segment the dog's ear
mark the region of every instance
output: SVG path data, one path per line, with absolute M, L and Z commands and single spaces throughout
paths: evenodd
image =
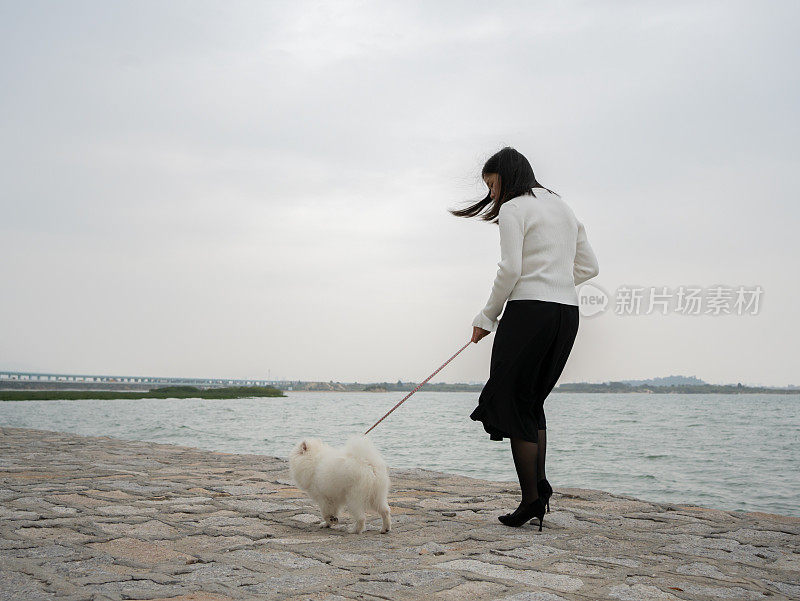
M 306 452 L 308 448 L 306 441 L 305 440 L 301 442 L 300 449 L 302 453 Z

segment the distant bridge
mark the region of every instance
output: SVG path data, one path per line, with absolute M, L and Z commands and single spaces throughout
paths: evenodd
M 93 375 L 85 374 L 62 374 L 31 372 L 0 371 L 0 386 L 26 383 L 59 384 L 89 384 L 93 387 L 99 384 L 117 386 L 121 385 L 142 386 L 164 386 L 187 385 L 203 387 L 252 386 L 273 386 L 292 385 L 283 381 L 260 379 L 197 378 L 190 378 L 130 376 Z

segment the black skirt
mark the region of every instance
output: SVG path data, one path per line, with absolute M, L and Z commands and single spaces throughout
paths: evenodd
M 501 440 L 512 437 L 534 442 L 538 441 L 538 431 L 547 429 L 543 407 L 544 401 L 554 387 L 564 368 L 578 331 L 579 311 L 578 306 L 540 300 L 513 300 L 508 301 L 495 333 L 491 355 L 490 376 L 479 397 L 479 403 L 470 416 L 472 420 L 481 421 L 491 440 Z

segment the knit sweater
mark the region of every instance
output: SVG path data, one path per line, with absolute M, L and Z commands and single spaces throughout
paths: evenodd
M 494 332 L 498 324 L 498 316 L 507 300 L 536 299 L 578 306 L 578 297 L 574 287 L 599 274 L 599 265 L 594 252 L 588 241 L 584 225 L 575 216 L 571 208 L 557 195 L 542 188 L 534 188 L 535 196 L 523 195 L 510 199 L 501 205 L 498 218 L 501 258 L 488 302 L 473 321 L 472 325 Z

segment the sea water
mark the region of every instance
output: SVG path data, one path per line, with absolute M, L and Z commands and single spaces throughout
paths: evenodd
M 595 488 L 652 501 L 696 505 L 729 510 L 760 511 L 800 517 L 800 395 L 740 394 L 606 394 L 552 393 L 544 403 L 547 422 L 546 476 L 557 491 L 560 487 Z M 51 430 L 193 446 L 204 449 L 238 453 L 255 453 L 286 458 L 295 444 L 304 437 L 317 437 L 335 446 L 343 443 L 349 435 L 363 433 L 408 393 L 324 392 L 288 391 L 286 397 L 219 400 L 181 399 L 25 401 L 0 401 L 0 425 Z M 491 442 L 481 423 L 468 419 L 477 402 L 478 393 L 420 391 L 414 394 L 369 434 L 390 467 L 430 469 L 490 480 L 517 481 L 508 439 Z

